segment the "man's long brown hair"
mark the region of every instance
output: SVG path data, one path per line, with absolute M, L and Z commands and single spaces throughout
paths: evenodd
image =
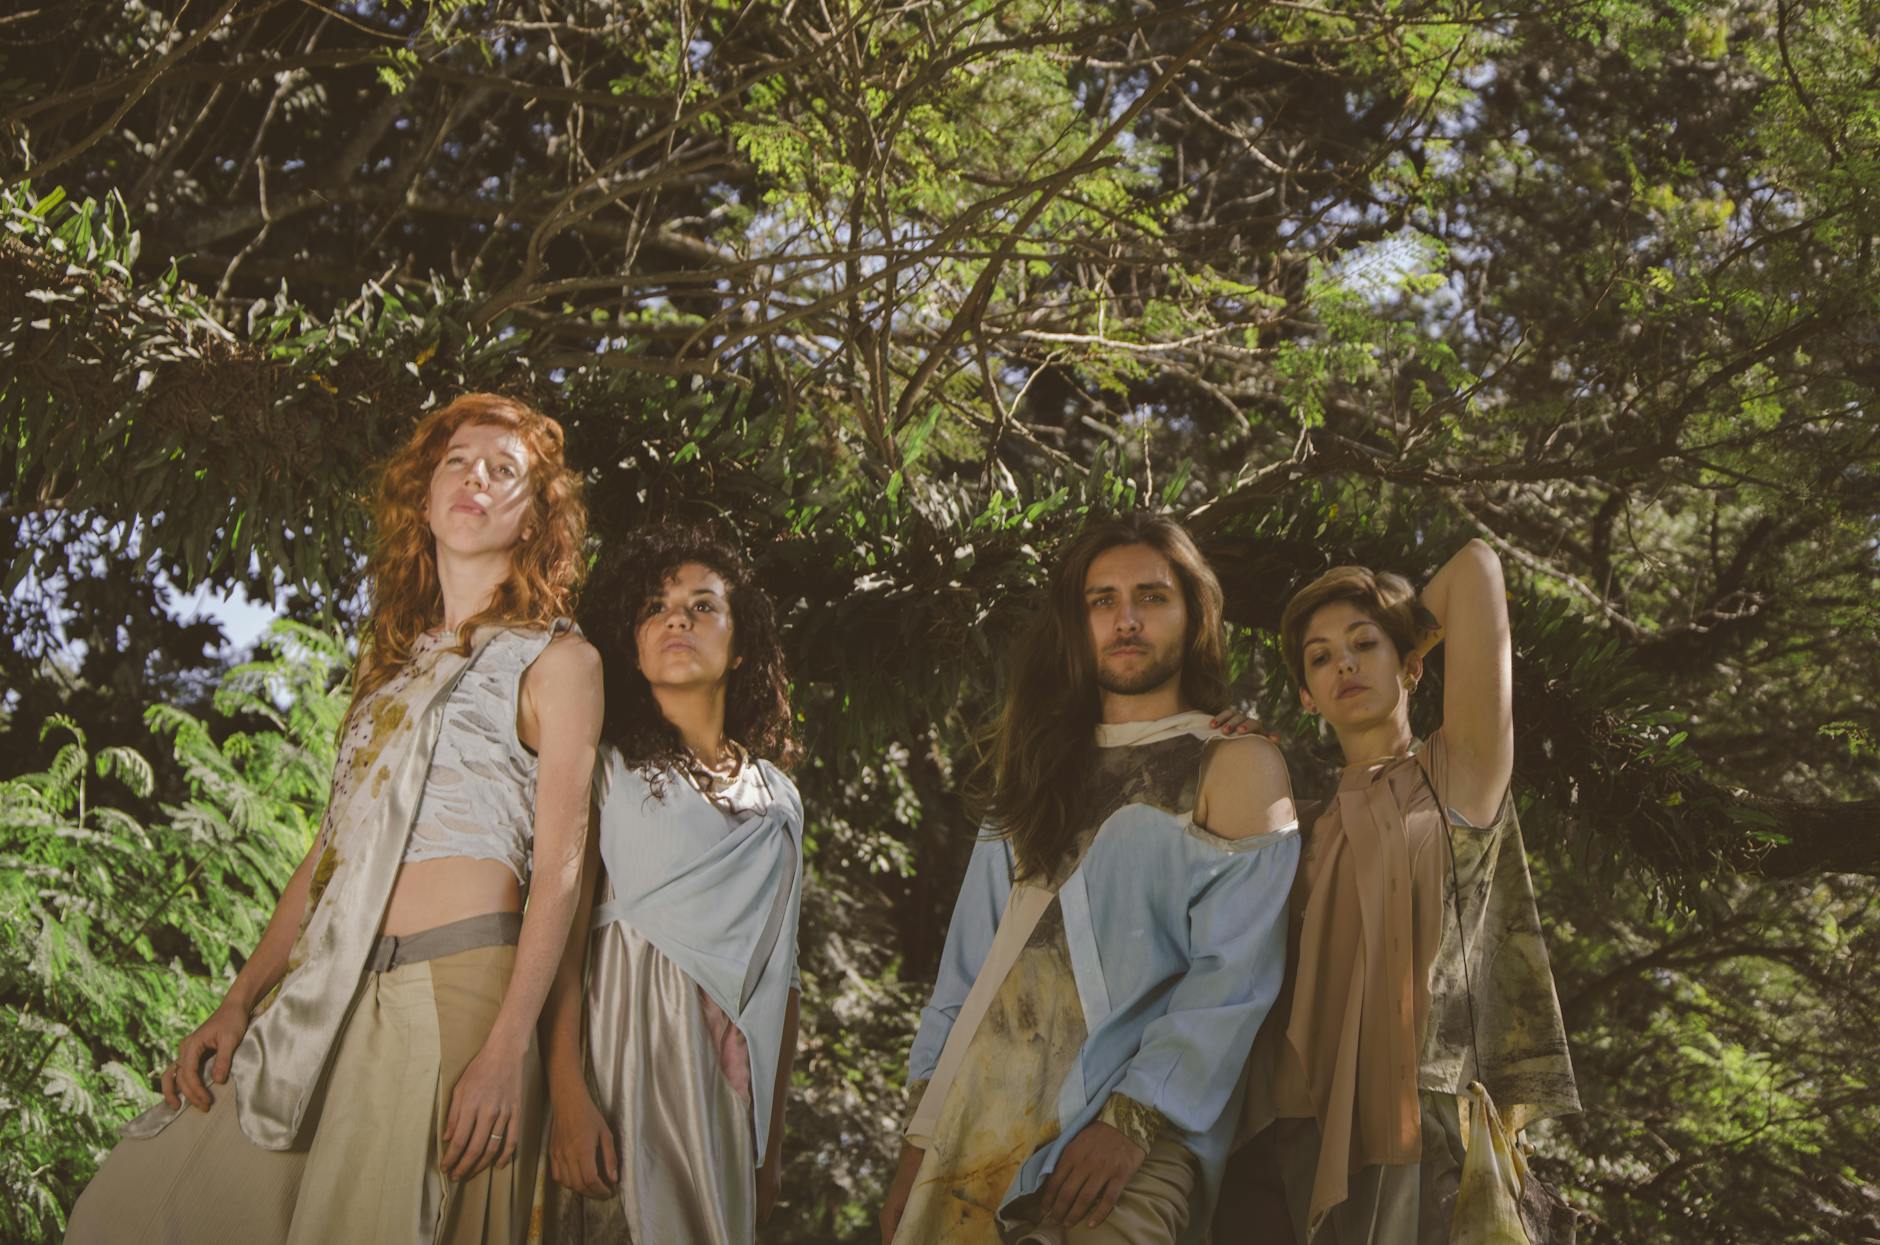
M 1104 551 L 1138 543 L 1155 549 L 1169 562 L 1181 587 L 1187 611 L 1187 633 L 1181 676 L 1181 695 L 1186 707 L 1215 713 L 1228 704 L 1222 591 L 1216 576 L 1185 529 L 1171 519 L 1141 512 L 1092 521 L 1069 547 L 1051 576 L 1044 602 L 1016 647 L 1000 713 L 979 741 L 977 764 L 967 792 L 989 831 L 1011 840 L 1021 877 L 1048 877 L 1054 872 L 1092 809 L 1086 807 L 1101 705 L 1096 661 L 1084 591 L 1089 566 Z

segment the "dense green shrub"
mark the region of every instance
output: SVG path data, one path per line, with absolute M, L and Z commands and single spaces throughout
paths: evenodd
M 65 740 L 50 768 L 0 784 L 0 1202 L 0 1240 L 56 1238 L 71 1204 L 126 1118 L 155 1099 L 155 1070 L 169 1062 L 177 1042 L 212 1010 L 241 959 L 259 938 L 278 893 L 308 847 L 324 805 L 344 696 L 331 685 L 345 655 L 332 637 L 282 622 L 269 639 L 269 656 L 230 670 L 215 699 L 215 726 L 163 704 L 147 709 L 151 727 L 172 740 L 172 756 L 160 762 L 185 778 L 189 797 L 145 822 L 123 808 L 146 799 L 156 786 L 152 763 L 128 748 L 89 749 L 82 726 L 61 716 L 45 722 L 44 732 Z

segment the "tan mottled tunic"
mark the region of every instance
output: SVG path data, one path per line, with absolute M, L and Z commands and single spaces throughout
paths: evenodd
M 1087 1035 L 1059 905 L 1053 896 L 995 996 L 942 1105 L 895 1240 L 902 1242 L 998 1242 L 998 1208 L 1021 1165 L 1060 1133 L 1056 1097 Z
M 1447 1209 L 1433 1215 L 1419 1203 L 1453 1196 L 1460 1132 L 1454 1098 L 1483 1080 L 1509 1128 L 1579 1108 L 1564 1032 L 1511 795 L 1488 827 L 1475 827 L 1440 810 L 1431 780 L 1442 786 L 1446 753 L 1440 731 L 1419 754 L 1345 772 L 1337 793 L 1316 819 L 1293 892 L 1290 997 L 1282 996 L 1256 1042 L 1242 1137 L 1250 1137 L 1278 1119 L 1286 1146 L 1317 1151 L 1308 1162 L 1293 1155 L 1281 1164 L 1310 1190 L 1288 1189 L 1307 1239 L 1350 1244 L 1446 1240 Z M 1416 1168 L 1425 1159 L 1442 1169 L 1434 1183 Z M 1287 1127 L 1287 1120 L 1312 1120 L 1317 1128 Z
M 917 1106 L 927 1099 L 910 1131 L 926 1148 L 895 1238 L 896 1245 L 995 1245 L 1002 1240 L 998 1209 L 1021 1165 L 1060 1134 L 1057 1097 L 1088 1035 L 1056 889 L 1076 869 L 1106 818 L 1127 804 L 1143 803 L 1181 814 L 1194 809 L 1204 740 L 1183 734 L 1166 737 L 1111 726 L 1097 751 L 1095 815 L 1049 879 L 1016 882 L 995 944 L 981 973 L 1001 982 L 956 1066 L 945 1059 L 930 1086 L 910 1086 Z M 1156 1164 L 1145 1164 L 1141 1180 L 1179 1190 L 1182 1206 L 1157 1210 L 1178 1215 L 1170 1240 L 1186 1224 L 1186 1197 L 1194 1182 L 1194 1159 L 1174 1141 L 1157 1141 L 1163 1122 L 1155 1111 L 1114 1095 L 1104 1117 L 1155 1154 Z M 1022 1200 L 1009 1239 L 1031 1240 Z M 1016 917 L 1025 938 L 1021 948 L 1001 953 Z M 958 1024 L 969 1025 L 970 1001 Z

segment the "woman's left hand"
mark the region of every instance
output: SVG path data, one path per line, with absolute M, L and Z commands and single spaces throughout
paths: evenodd
M 780 1173 L 775 1165 L 767 1162 L 756 1171 L 756 1223 L 761 1226 L 766 1223 L 775 1207 L 780 1191 Z
M 1225 735 L 1239 736 L 1257 733 L 1277 743 L 1278 739 L 1276 734 L 1266 729 L 1258 719 L 1251 704 L 1234 704 L 1221 711 L 1210 720 L 1210 725 Z
M 517 1132 L 524 1087 L 524 1064 L 528 1048 L 512 1051 L 492 1038 L 468 1064 L 452 1090 L 442 1141 L 445 1150 L 439 1166 L 450 1179 L 461 1182 L 492 1165 L 505 1166 L 513 1159 L 518 1143 Z

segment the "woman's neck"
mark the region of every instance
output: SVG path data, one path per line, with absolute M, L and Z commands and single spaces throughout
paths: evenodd
M 1406 717 L 1395 715 L 1383 721 L 1337 731 L 1338 739 L 1347 765 L 1356 765 L 1391 757 L 1407 755 L 1413 746 L 1414 738 Z
M 472 556 L 457 555 L 439 548 L 437 566 L 443 610 L 442 628 L 454 632 L 467 620 L 481 613 L 489 607 L 511 570 L 509 553 L 506 549 Z
M 726 690 L 723 683 L 700 687 L 653 687 L 653 693 L 663 715 L 678 730 L 685 745 L 699 760 L 710 766 L 720 764 L 727 751 L 724 729 L 726 716 Z

